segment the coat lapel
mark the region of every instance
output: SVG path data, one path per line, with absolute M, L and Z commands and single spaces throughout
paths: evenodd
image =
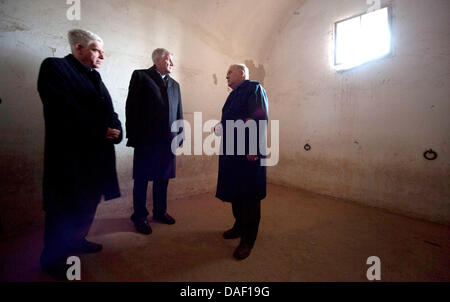
M 151 78 L 152 78 L 159 88 L 165 88 L 165 84 L 164 84 L 163 80 L 160 75 L 157 71 L 155 66 L 152 66 L 149 70 L 148 68 L 148 72 Z
M 168 88 L 166 88 L 164 81 L 161 76 L 157 71 L 155 66 L 153 66 L 147 70 L 156 87 L 155 87 L 157 91 L 156 91 L 161 103 L 165 106 L 169 106 L 170 102 L 170 93 Z M 171 79 L 169 77 L 169 83 Z

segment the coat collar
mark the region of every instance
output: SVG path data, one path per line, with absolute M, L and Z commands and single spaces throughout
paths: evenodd
M 243 88 L 251 81 L 247 80 L 245 80 L 239 84 L 235 89 L 233 89 L 227 98 L 225 103 L 222 109 L 222 113 L 226 112 L 228 108 L 232 102 L 234 98 L 236 91 L 237 91 L 241 88 Z
M 98 72 L 93 68 L 88 67 L 77 59 L 71 54 L 70 54 L 65 57 L 65 58 L 69 63 L 73 65 L 75 69 L 86 76 L 86 79 L 90 79 L 87 82 L 90 87 L 92 92 L 99 96 L 103 96 L 104 93 L 102 88 L 103 84 L 100 73 Z M 96 80 L 95 81 L 91 80 L 93 75 Z M 96 85 L 100 85 L 97 88 Z
M 89 67 L 84 64 L 77 59 L 72 55 L 74 54 L 70 54 L 65 57 L 65 59 L 66 59 L 70 62 L 81 72 L 87 73 L 93 71 L 95 71 L 95 69 Z
M 246 86 L 250 81 L 251 80 L 245 80 L 239 84 L 233 91 L 234 91 L 238 89 Z

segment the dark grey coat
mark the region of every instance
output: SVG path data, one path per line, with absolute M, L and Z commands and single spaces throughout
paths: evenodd
M 221 141 L 224 154 L 219 156 L 219 167 L 216 197 L 226 202 L 262 200 L 266 195 L 266 167 L 260 165 L 261 160 L 264 156 L 262 151 L 259 147 L 259 139 L 257 142 L 258 146 L 257 151 L 259 158 L 257 161 L 249 161 L 245 155 L 237 155 L 237 138 L 236 131 L 234 137 L 235 155 L 226 155 L 227 136 L 226 125 L 227 120 L 235 121 L 240 120 L 245 121 L 249 119 L 255 120 L 258 127 L 257 131 L 259 136 L 259 132 L 267 130 L 259 128 L 259 120 L 268 120 L 268 101 L 265 90 L 258 82 L 246 80 L 230 93 L 223 107 L 221 121 L 223 127 L 222 142 Z M 249 154 L 249 139 L 247 134 L 245 137 L 245 154 Z
M 147 179 L 148 181 L 175 178 L 176 162 L 175 156 L 171 151 L 171 143 L 173 138 L 182 133 L 182 128 L 176 133 L 171 132 L 171 126 L 174 121 L 183 119 L 182 104 L 179 84 L 167 74 L 167 88 L 155 66 L 153 66 L 149 69 L 141 70 L 135 70 L 132 75 L 130 82 L 128 95 L 126 103 L 126 128 L 127 146 L 134 147 L 133 178 Z M 176 143 L 181 146 L 182 139 Z
M 118 144 L 122 139 L 122 127 L 117 115 L 114 110 L 111 98 L 97 71 L 92 70 L 81 63 L 73 55 L 69 55 L 64 58 L 48 58 L 43 61 L 40 69 L 38 81 L 38 89 L 43 105 L 45 124 L 45 148 L 43 189 L 45 210 L 81 202 L 88 196 L 103 194 L 106 200 L 119 197 L 120 193 L 117 179 L 114 144 Z M 117 129 L 121 131 L 120 137 L 115 141 L 104 138 L 108 127 Z

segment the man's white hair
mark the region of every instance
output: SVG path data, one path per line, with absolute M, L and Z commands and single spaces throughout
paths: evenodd
M 249 80 L 249 71 L 248 67 L 244 64 L 234 64 L 233 66 L 237 67 L 236 68 L 244 73 L 245 80 Z
M 96 34 L 86 30 L 77 29 L 73 29 L 68 32 L 68 38 L 72 53 L 74 53 L 76 44 L 81 44 L 81 45 L 86 47 L 95 42 L 96 41 L 100 41 L 103 45 L 103 40 Z
M 167 49 L 161 48 L 156 48 L 152 53 L 152 60 L 155 65 L 157 63 L 155 62 L 161 58 L 165 57 L 167 53 L 171 54 Z

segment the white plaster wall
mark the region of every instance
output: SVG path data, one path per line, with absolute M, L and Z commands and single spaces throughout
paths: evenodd
M 281 120 L 281 155 L 279 165 L 269 169 L 268 178 L 272 182 L 291 185 L 334 196 L 342 197 L 437 221 L 449 222 L 449 159 L 448 155 L 449 71 L 449 1 L 394 0 L 394 56 L 344 73 L 337 73 L 330 67 L 329 45 L 332 40 L 332 22 L 363 12 L 367 6 L 363 0 L 328 1 L 322 0 L 97 0 L 81 0 L 81 21 L 69 21 L 66 17 L 68 6 L 64 0 L 0 0 L 0 187 L 0 219 L 6 231 L 42 221 L 41 193 L 44 129 L 41 103 L 36 88 L 39 66 L 43 59 L 50 56 L 62 57 L 70 52 L 65 35 L 69 29 L 78 27 L 97 32 L 105 41 L 106 59 L 99 70 L 112 96 L 115 108 L 124 124 L 124 110 L 129 80 L 133 69 L 151 66 L 150 53 L 155 47 L 166 47 L 175 53 L 175 68 L 173 76 L 181 85 L 185 118 L 192 123 L 194 112 L 203 112 L 203 120 L 219 119 L 222 106 L 229 92 L 224 78 L 229 65 L 236 62 L 246 62 L 250 68 L 252 78 L 264 84 L 269 95 L 271 118 Z M 177 178 L 170 183 L 169 198 L 176 198 L 207 191 L 213 194 L 217 178 L 217 158 L 213 156 L 185 156 L 178 158 Z M 132 149 L 125 147 L 125 141 L 116 148 L 119 177 L 123 198 L 101 205 L 99 215 L 131 213 Z M 439 153 L 438 161 L 423 161 L 422 152 L 431 147 Z M 307 153 L 302 147 L 308 141 L 313 149 Z
M 267 71 L 266 84 L 271 104 L 271 118 L 280 120 L 280 163 L 269 170 L 269 178 L 271 182 L 294 186 L 320 193 L 348 199 L 418 217 L 444 223 L 450 223 L 450 158 L 449 152 L 450 130 L 450 0 L 394 0 L 389 2 L 393 10 L 393 55 L 344 72 L 336 72 L 332 66 L 332 39 L 334 22 L 365 12 L 367 8 L 366 1 L 354 0 L 339 1 L 329 0 L 307 0 L 300 9 L 294 12 L 276 40 L 274 49 L 267 57 L 265 64 Z M 434 161 L 425 160 L 422 154 L 431 147 L 440 156 Z M 302 147 L 308 142 L 313 148 L 308 152 Z

